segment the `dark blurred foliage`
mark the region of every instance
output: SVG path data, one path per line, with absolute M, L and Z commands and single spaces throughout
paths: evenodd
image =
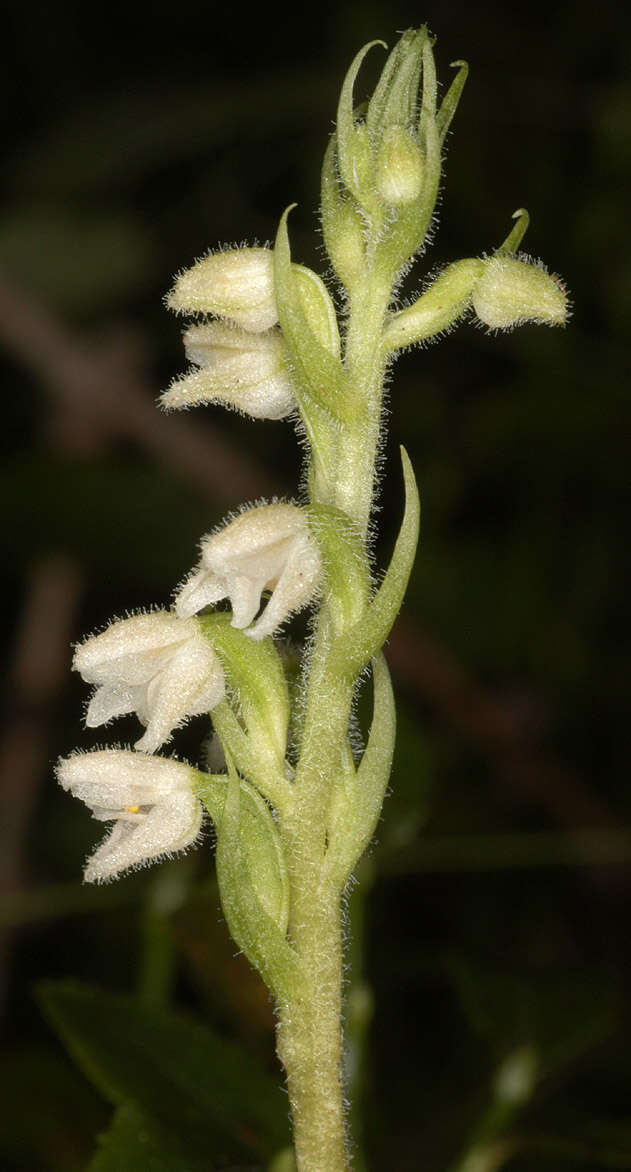
M 628 219 L 631 138 L 629 20 L 611 1 L 528 5 L 382 2 L 257 10 L 195 3 L 163 10 L 139 2 L 115 13 L 67 2 L 57 5 L 13 5 L 4 12 L 0 103 L 5 114 L 0 193 L 0 330 L 4 413 L 2 481 L 6 647 L 1 911 L 5 946 L 2 1167 L 21 1172 L 73 1172 L 84 1167 L 112 1111 L 77 1071 L 41 1016 L 32 992 L 37 981 L 69 976 L 150 1001 L 167 995 L 275 1070 L 268 998 L 226 937 L 206 850 L 172 866 L 182 905 L 167 918 L 151 912 L 159 872 L 147 872 L 98 892 L 79 887 L 81 864 L 95 837 L 85 808 L 56 791 L 51 764 L 74 747 L 134 738 L 133 720 L 96 738 L 79 725 L 85 689 L 69 675 L 68 643 L 131 608 L 168 604 L 172 588 L 195 562 L 198 537 L 245 497 L 294 490 L 301 456 L 286 424 L 254 424 L 215 409 L 191 414 L 171 457 L 167 420 L 150 426 L 152 397 L 183 367 L 179 325 L 161 305 L 173 272 L 219 242 L 270 240 L 285 204 L 298 201 L 291 223 L 294 258 L 322 269 L 315 219 L 321 158 L 345 67 L 361 43 L 428 20 L 443 82 L 453 59 L 468 58 L 472 72 L 451 134 L 438 233 L 403 294 L 436 265 L 497 247 L 520 205 L 533 215 L 524 247 L 565 277 L 575 310 L 565 332 L 529 328 L 494 338 L 465 324 L 442 344 L 403 356 L 393 374 L 378 552 L 386 560 L 402 507 L 396 447 L 404 441 L 417 469 L 424 506 L 423 538 L 403 618 L 390 654 L 401 711 L 398 756 L 380 838 L 348 910 L 355 963 L 348 1031 L 361 1060 L 357 1091 L 368 1167 L 375 1169 L 631 1169 L 629 880 L 628 589 L 629 354 L 625 335 L 631 300 Z M 503 1061 L 534 1053 L 537 1085 L 507 1108 L 494 1080 Z M 201 721 L 178 736 L 177 752 L 197 760 Z M 380 53 L 376 49 L 366 66 L 366 93 Z

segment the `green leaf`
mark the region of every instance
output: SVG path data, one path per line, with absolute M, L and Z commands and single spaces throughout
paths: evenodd
M 424 26 L 417 30 L 413 29 L 407 30 L 400 39 L 384 70 L 387 74 L 387 95 L 384 94 L 379 84 L 369 105 L 367 122 L 373 143 L 380 141 L 385 130 L 390 126 L 397 125 L 411 127 L 418 101 L 418 90 L 421 71 L 423 49 L 428 37 L 427 30 Z M 393 69 L 390 64 L 392 57 L 397 54 Z M 377 98 L 377 90 L 381 91 Z
M 350 290 L 362 272 L 365 262 L 365 243 L 361 218 L 355 201 L 341 192 L 335 160 L 337 139 L 335 133 L 330 137 L 323 161 L 321 181 L 321 219 L 325 248 L 335 271 L 346 288 Z
M 459 71 L 448 90 L 440 106 L 436 116 L 436 124 L 440 141 L 444 142 L 446 135 L 459 103 L 468 75 L 469 67 L 467 62 L 459 60 L 451 63 L 452 67 L 460 67 Z
M 396 711 L 389 671 L 383 654 L 379 653 L 373 661 L 373 717 L 368 742 L 355 776 L 346 785 L 348 801 L 338 822 L 331 830 L 330 845 L 326 861 L 326 873 L 343 886 L 356 864 L 373 837 L 380 816 L 392 766 L 396 728 Z
M 240 838 L 239 849 L 243 851 L 249 877 L 258 899 L 284 937 L 286 931 L 289 911 L 289 881 L 279 835 L 274 820 L 266 803 L 260 795 L 247 781 L 239 779 L 239 800 Z M 219 834 L 221 833 L 229 787 L 229 776 L 204 774 L 200 772 L 197 793 L 206 806 Z
M 118 1106 L 129 1101 L 148 1119 L 156 1120 L 188 1150 L 196 1154 L 219 1153 L 218 1140 L 227 1158 L 238 1159 L 247 1154 L 267 1158 L 287 1140 L 286 1107 L 282 1092 L 250 1056 L 195 1021 L 166 1009 L 145 1006 L 132 996 L 114 994 L 69 981 L 40 983 L 36 996 L 45 1015 L 81 1069 L 109 1101 Z
M 334 305 L 323 281 L 315 272 L 306 266 L 294 263 L 292 269 L 295 283 L 298 289 L 301 304 L 313 335 L 324 349 L 339 362 L 341 346 L 338 325 Z
M 251 849 L 247 836 L 248 830 L 241 813 L 241 788 L 237 774 L 228 757 L 229 775 L 228 789 L 222 817 L 218 827 L 216 866 L 222 906 L 230 932 L 237 944 L 258 971 L 277 1000 L 283 1001 L 296 992 L 300 979 L 300 968 L 298 960 L 278 922 L 269 914 L 260 897 L 258 887 L 266 881 L 264 875 L 258 877 L 252 872 L 256 866 L 257 851 Z
M 117 1109 L 110 1127 L 98 1137 L 98 1149 L 85 1172 L 179 1172 L 214 1172 L 216 1165 L 210 1152 L 205 1156 L 186 1151 L 154 1120 L 149 1119 L 132 1103 L 125 1103 Z
M 401 606 L 414 561 L 418 539 L 420 522 L 420 503 L 413 469 L 405 449 L 400 447 L 406 494 L 406 504 L 403 520 L 390 563 L 381 585 L 369 605 L 365 616 L 337 641 L 333 650 L 339 672 L 348 678 L 355 678 L 382 647 L 386 640 Z
M 287 226 L 288 208 L 281 218 L 274 246 L 274 283 L 280 323 L 283 333 L 294 390 L 311 449 L 322 496 L 330 496 L 334 479 L 336 442 L 340 423 L 344 420 L 347 408 L 344 392 L 345 376 L 341 364 L 314 334 L 304 306 L 298 281 L 292 264 Z
M 257 642 L 231 624 L 231 616 L 224 613 L 212 613 L 197 620 L 205 635 L 209 638 L 221 659 L 230 683 L 235 691 L 238 704 L 254 749 L 270 757 L 276 768 L 282 768 L 285 759 L 289 709 L 288 687 L 281 659 L 271 637 Z
M 310 528 L 318 544 L 330 597 L 326 600 L 330 603 L 335 625 L 342 631 L 357 621 L 365 609 L 368 598 L 370 579 L 363 541 L 350 517 L 340 509 L 324 505 L 313 505 L 306 509 Z
M 379 45 L 386 46 L 383 41 L 375 40 L 365 45 L 356 55 L 347 73 L 341 91 L 337 114 L 337 152 L 340 175 L 347 188 L 363 206 L 370 202 L 370 190 L 366 190 L 366 183 L 372 186 L 366 173 L 370 155 L 370 145 L 366 128 L 356 125 L 353 93 L 355 80 L 365 57 L 372 47 Z
M 516 221 L 511 231 L 502 244 L 496 251 L 499 253 L 516 253 L 520 246 L 524 236 L 529 226 L 530 218 L 528 211 L 524 208 L 520 208 L 513 213 L 512 219 Z

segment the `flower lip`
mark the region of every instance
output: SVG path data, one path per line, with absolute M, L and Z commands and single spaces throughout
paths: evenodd
M 209 321 L 189 328 L 184 334 L 186 355 L 193 365 L 188 374 L 174 380 L 160 398 L 161 405 L 167 410 L 185 408 L 206 403 L 218 403 L 258 419 L 281 419 L 292 413 L 296 406 L 292 383 L 284 364 L 284 352 L 281 332 L 276 328 L 253 334 L 227 321 Z

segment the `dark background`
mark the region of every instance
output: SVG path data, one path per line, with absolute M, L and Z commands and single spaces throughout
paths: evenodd
M 0 75 L 5 145 L 0 166 L 0 370 L 6 661 L 2 740 L 0 912 L 4 944 L 2 1098 L 7 1113 L 0 1165 L 39 1172 L 83 1169 L 111 1111 L 71 1065 L 32 1000 L 37 980 L 71 975 L 123 992 L 150 982 L 155 943 L 147 911 L 156 871 L 95 891 L 79 887 L 82 862 L 96 836 L 86 810 L 56 789 L 51 769 L 58 755 L 104 742 L 80 728 L 86 689 L 69 674 L 69 642 L 136 607 L 169 604 L 172 589 L 195 562 L 198 538 L 241 501 L 295 490 L 301 458 L 289 424 L 253 423 L 214 408 L 167 419 L 153 409 L 154 396 L 184 367 L 179 325 L 161 305 L 174 272 L 219 242 L 270 241 L 284 206 L 297 200 L 291 223 L 293 257 L 324 272 L 316 215 L 320 164 L 345 68 L 362 43 L 428 20 L 443 84 L 453 59 L 466 57 L 472 70 L 450 139 L 437 237 L 410 277 L 408 294 L 432 267 L 497 247 L 520 205 L 532 213 L 524 248 L 564 277 L 572 295 L 573 317 L 565 331 L 528 328 L 494 338 L 466 323 L 440 345 L 405 355 L 394 369 L 380 526 L 380 564 L 387 560 L 402 507 L 397 445 L 405 442 L 417 470 L 424 510 L 422 541 L 406 606 L 388 651 L 400 703 L 399 749 L 382 829 L 350 916 L 360 972 L 376 1006 L 368 1035 L 360 1026 L 368 1165 L 375 1169 L 448 1168 L 479 1128 L 481 1145 L 508 1129 L 511 1139 L 480 1168 L 631 1168 L 629 977 L 628 610 L 629 355 L 625 335 L 631 297 L 628 216 L 631 151 L 629 21 L 613 3 L 572 4 L 340 4 L 311 9 L 183 4 L 163 12 L 141 3 L 116 16 L 82 5 L 14 6 L 3 15 L 6 64 Z M 198 852 L 169 872 L 198 900 L 168 922 L 172 997 L 273 1062 L 270 1007 L 221 924 L 208 852 Z M 517 1119 L 489 1115 L 497 1064 L 525 1045 L 539 1060 L 540 1079 Z M 176 751 L 198 760 L 201 721 L 178 736 Z M 366 95 L 383 54 L 374 49 L 358 87 Z M 105 743 L 136 738 L 132 720 L 108 731 Z

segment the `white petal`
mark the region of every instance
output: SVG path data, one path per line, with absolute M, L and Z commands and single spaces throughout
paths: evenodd
M 58 762 L 57 777 L 62 787 L 94 809 L 120 810 L 130 806 L 152 805 L 176 791 L 191 791 L 192 771 L 188 765 L 169 759 L 147 755 L 129 750 L 107 749 L 75 754 Z
M 308 604 L 315 594 L 320 578 L 321 566 L 320 557 L 314 540 L 306 534 L 296 539 L 290 555 L 261 617 L 246 633 L 257 641 L 274 632 L 290 615 Z
M 131 690 L 104 686 L 99 686 L 95 691 L 89 703 L 85 718 L 86 727 L 93 728 L 105 724 L 116 717 L 134 712 L 136 706 Z
M 259 580 L 253 580 L 241 575 L 236 575 L 230 585 L 230 596 L 233 614 L 232 626 L 241 630 L 250 624 L 260 609 L 262 590 L 266 582 Z
M 136 744 L 136 748 L 146 752 L 152 752 L 169 739 L 173 729 L 189 717 L 209 710 L 224 697 L 225 690 L 223 670 L 220 661 L 209 642 L 199 634 L 176 651 L 169 663 L 149 685 L 146 700 L 147 731 Z
M 202 810 L 200 802 L 190 791 L 178 791 L 162 801 L 136 823 L 118 820 L 109 835 L 99 846 L 88 862 L 84 872 L 85 882 L 99 882 L 112 878 L 131 867 L 154 860 L 165 854 L 184 849 L 193 843 L 200 831 L 202 820 Z
M 226 580 L 222 577 L 218 576 L 204 568 L 200 570 L 190 576 L 175 598 L 175 604 L 176 614 L 183 618 L 188 618 L 198 613 L 207 606 L 215 603 L 228 596 L 229 591 Z
M 79 671 L 86 681 L 95 683 L 120 682 L 139 684 L 151 677 L 164 661 L 165 653 L 190 637 L 195 631 L 183 620 L 165 611 L 134 616 L 112 623 L 108 629 L 101 634 L 88 639 L 76 650 L 73 662 L 74 669 Z

